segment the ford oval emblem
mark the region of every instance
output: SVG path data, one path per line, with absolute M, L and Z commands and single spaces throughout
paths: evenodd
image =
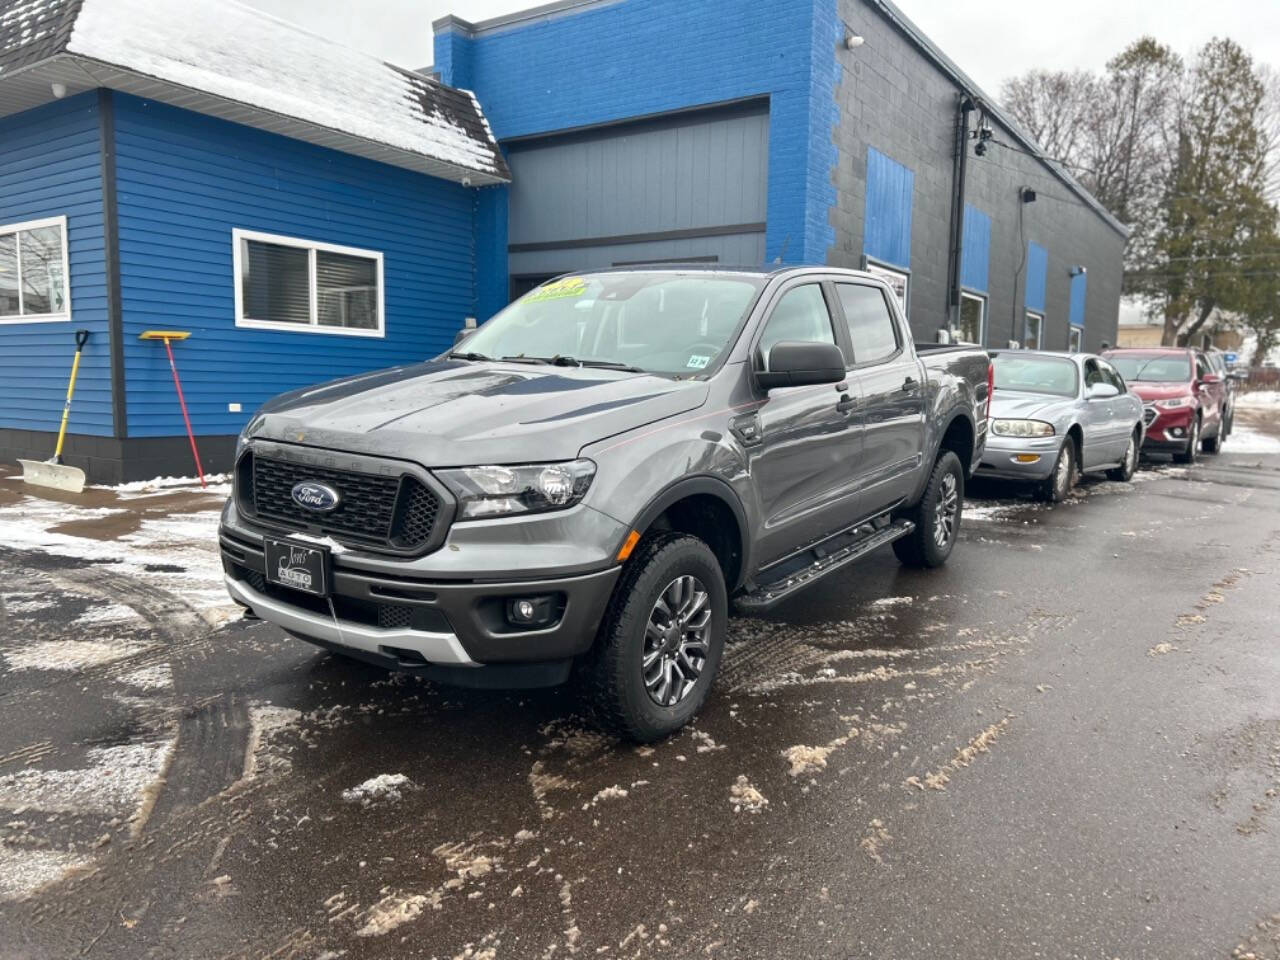
M 338 507 L 341 501 L 341 497 L 337 490 L 325 484 L 312 481 L 304 481 L 292 486 L 291 495 L 294 502 L 305 509 L 320 513 L 330 513 Z

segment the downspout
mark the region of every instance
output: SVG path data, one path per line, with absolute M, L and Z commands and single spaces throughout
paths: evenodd
M 975 108 L 975 103 L 968 95 L 961 93 L 959 97 L 955 129 L 956 140 L 953 161 L 953 182 L 952 186 L 948 275 L 947 325 L 949 330 L 955 330 L 959 328 L 962 280 L 961 276 L 965 193 L 969 132 L 968 117 Z
M 107 319 L 112 405 L 113 435 L 115 440 L 122 441 L 128 438 L 121 282 L 119 255 L 119 236 L 116 170 L 114 101 L 112 90 L 98 87 L 97 100 L 99 126 L 100 170 L 102 189 L 105 279 L 106 283 Z

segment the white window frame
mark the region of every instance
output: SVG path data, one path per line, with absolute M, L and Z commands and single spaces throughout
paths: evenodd
M 1024 313 L 1023 347 L 1029 349 L 1044 350 L 1045 325 L 1045 314 L 1034 310 L 1026 309 Z M 1030 322 L 1033 317 L 1039 321 L 1038 341 L 1035 348 L 1027 347 L 1028 337 Z
M 235 327 L 242 328 L 346 336 L 384 338 L 386 325 L 385 306 L 384 260 L 382 252 L 260 232 L 232 228 Z M 244 314 L 242 279 L 242 249 L 244 240 L 255 241 L 308 250 L 310 323 L 306 325 L 286 322 L 248 318 Z M 377 302 L 377 327 L 371 330 L 320 325 L 318 321 L 316 255 L 317 251 L 328 252 L 376 260 Z
M 892 293 L 896 290 L 896 281 L 900 281 L 903 293 L 900 300 L 894 292 L 902 317 L 909 319 L 910 289 L 911 274 L 909 270 L 887 264 L 864 255 L 864 270 L 869 273 L 886 281 L 889 285 Z
M 1082 352 L 1084 339 L 1084 326 L 1073 324 L 1069 328 L 1068 352 L 1073 353 L 1078 353 Z M 1071 340 L 1078 337 L 1078 342 L 1073 345 Z
M 58 322 L 68 322 L 71 318 L 70 279 L 69 274 L 69 258 L 67 238 L 67 219 L 65 214 L 53 217 L 33 220 L 10 224 L 0 224 L 0 235 L 18 234 L 23 231 L 53 226 L 59 226 L 61 235 L 63 300 L 66 309 L 58 313 L 26 315 L 22 313 L 23 299 L 21 255 L 21 242 L 17 243 L 16 259 L 18 275 L 19 314 L 11 316 L 0 316 L 0 325 Z
M 979 339 L 975 342 L 980 346 L 985 345 L 986 341 L 989 304 L 988 296 L 968 289 L 962 289 L 960 294 L 962 305 L 965 298 L 977 301 L 981 304 L 981 313 Z

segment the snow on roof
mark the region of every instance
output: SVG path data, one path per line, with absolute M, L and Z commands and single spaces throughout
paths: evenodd
M 64 53 L 411 153 L 495 179 L 508 180 L 507 169 L 474 95 L 323 38 L 233 0 L 0 0 L 0 75 Z

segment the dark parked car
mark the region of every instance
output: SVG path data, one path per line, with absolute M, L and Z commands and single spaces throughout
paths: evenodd
M 687 722 L 704 701 L 722 655 L 730 598 L 749 612 L 763 609 L 890 542 L 903 563 L 929 568 L 945 562 L 957 539 L 966 479 L 982 455 L 990 374 L 987 352 L 974 347 L 916 350 L 887 285 L 869 274 L 831 268 L 754 270 L 638 268 L 564 277 L 531 291 L 437 359 L 285 394 L 255 414 L 238 442 L 234 496 L 225 507 L 219 535 L 232 598 L 297 637 L 362 659 L 468 685 L 548 685 L 566 681 L 575 665 L 603 724 L 638 741 L 660 737 Z
M 1143 438 L 1143 404 L 1107 361 L 1095 355 L 1018 350 L 993 353 L 994 381 L 988 438 L 978 474 L 1034 483 L 1044 500 L 1062 501 L 1082 472 L 1105 471 L 1111 479 L 1126 482 L 1132 478 Z
M 1214 371 L 1204 353 L 1188 348 L 1128 348 L 1108 351 L 1104 355 L 1119 371 L 1129 385 L 1143 400 L 1146 431 L 1144 449 L 1172 453 L 1176 462 L 1192 463 L 1201 449 L 1207 453 L 1217 453 L 1226 437 L 1228 420 L 1228 387 L 1225 376 Z

